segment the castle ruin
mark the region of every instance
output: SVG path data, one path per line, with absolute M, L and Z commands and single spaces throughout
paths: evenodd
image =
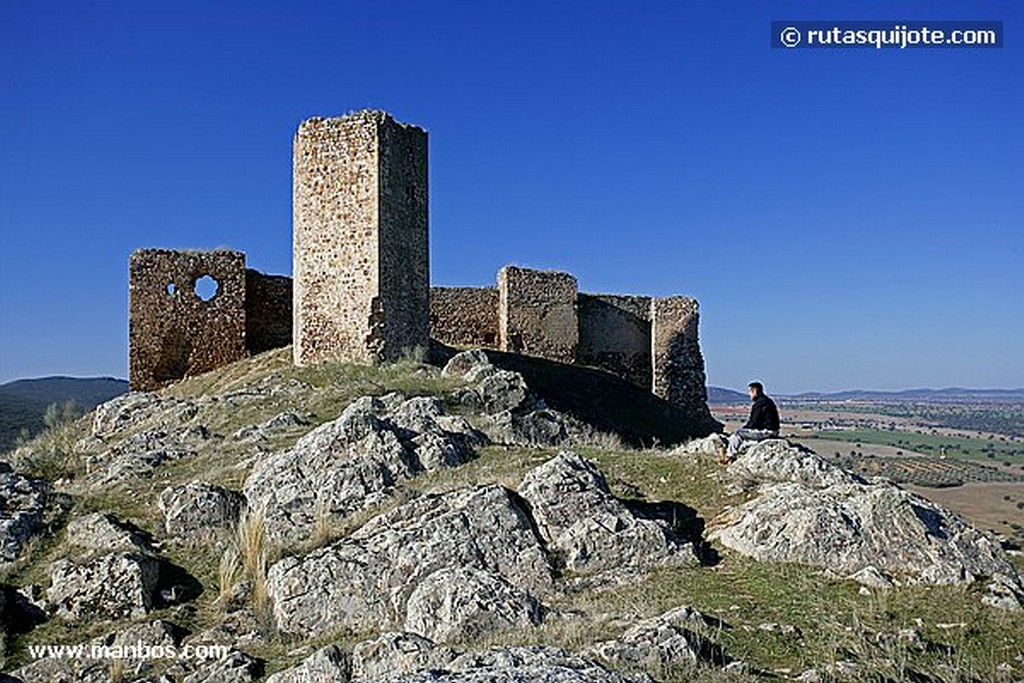
M 300 124 L 293 143 L 293 278 L 266 275 L 245 268 L 245 254 L 231 251 L 179 251 L 146 249 L 135 252 L 130 259 L 130 382 L 133 390 L 150 390 L 266 350 L 293 344 L 293 360 L 299 366 L 331 361 L 378 362 L 395 359 L 408 350 L 434 342 L 458 348 L 484 347 L 602 369 L 648 390 L 705 422 L 709 421 L 704 366 L 698 340 L 699 304 L 685 296 L 661 297 L 582 293 L 572 274 L 507 265 L 499 270 L 494 287 L 433 287 L 429 286 L 427 133 L 379 111 L 362 111 L 338 118 L 311 118 Z M 218 284 L 212 296 L 201 297 L 196 284 L 207 276 Z

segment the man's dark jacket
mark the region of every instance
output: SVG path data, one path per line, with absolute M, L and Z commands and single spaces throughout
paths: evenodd
M 773 400 L 766 395 L 762 393 L 754 398 L 752 403 L 750 417 L 744 427 L 748 429 L 770 430 L 778 432 L 780 428 L 780 422 L 778 410 Z

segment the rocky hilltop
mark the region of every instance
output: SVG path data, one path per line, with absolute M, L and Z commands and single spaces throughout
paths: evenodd
M 438 366 L 411 358 L 378 368 L 350 364 L 294 369 L 287 349 L 255 357 L 153 393 L 131 393 L 102 404 L 82 421 L 52 429 L 0 461 L 0 613 L 4 630 L 1 680 L 24 681 L 572 681 L 998 681 L 1024 678 L 1024 588 L 1013 556 L 963 519 L 885 480 L 865 480 L 782 438 L 750 445 L 726 468 L 716 463 L 724 442 L 718 435 L 680 441 L 667 406 L 591 383 L 479 350 L 460 352 Z M 83 646 L 72 653 L 38 649 L 47 646 Z

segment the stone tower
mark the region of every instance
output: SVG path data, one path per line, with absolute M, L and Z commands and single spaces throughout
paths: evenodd
M 294 362 L 301 366 L 332 360 L 371 362 L 395 359 L 405 350 L 429 344 L 429 299 L 427 132 L 417 127 L 400 123 L 382 111 L 361 111 L 339 118 L 311 118 L 301 123 L 294 141 L 293 190 Z

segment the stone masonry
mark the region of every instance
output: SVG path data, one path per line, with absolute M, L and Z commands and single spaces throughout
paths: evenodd
M 131 254 L 129 269 L 129 380 L 133 390 L 152 390 L 172 381 L 211 370 L 243 358 L 246 354 L 245 335 L 246 272 L 244 254 L 233 251 L 176 251 L 144 248 Z M 196 282 L 207 275 L 217 282 L 216 293 L 205 302 L 196 291 Z
M 398 358 L 405 350 L 429 344 L 429 299 L 427 135 L 422 129 L 397 122 L 383 111 L 364 111 L 337 118 L 312 118 L 301 123 L 294 141 L 293 194 L 294 360 L 297 365 L 308 365 L 330 360 L 373 362 Z
M 308 119 L 300 125 L 294 139 L 293 198 L 293 279 L 246 270 L 242 252 L 141 250 L 132 255 L 130 265 L 130 379 L 133 390 L 152 390 L 178 379 L 217 368 L 246 356 L 293 343 L 293 361 L 299 366 L 331 361 L 377 362 L 391 360 L 416 347 L 427 347 L 432 339 L 454 347 L 486 347 L 603 369 L 655 393 L 709 425 L 715 424 L 707 407 L 704 364 L 698 341 L 698 302 L 682 296 L 660 298 L 578 292 L 576 279 L 569 273 L 505 266 L 497 273 L 497 287 L 429 287 L 427 133 L 379 111 L 362 111 L 341 117 Z M 208 275 L 219 283 L 215 294 L 206 301 L 196 293 L 196 281 Z
M 577 285 L 575 277 L 568 273 L 527 269 L 514 266 L 505 266 L 498 271 L 499 311 L 499 348 L 504 351 L 539 356 L 565 363 L 575 362 L 579 334 L 576 305 Z
M 651 326 L 651 298 L 644 296 L 593 294 L 580 293 L 578 297 L 579 339 L 576 361 L 581 364 L 606 370 L 639 386 L 650 389 L 652 385 Z
M 682 296 L 652 299 L 651 314 L 652 365 L 653 369 L 652 390 L 654 394 L 687 411 L 692 415 L 706 420 L 710 423 L 713 419 L 707 406 L 707 393 L 704 363 L 699 344 L 699 306 L 696 300 Z
M 499 332 L 498 311 L 499 297 L 497 287 L 432 287 L 430 306 L 430 338 L 450 346 L 481 347 L 497 348 Z

